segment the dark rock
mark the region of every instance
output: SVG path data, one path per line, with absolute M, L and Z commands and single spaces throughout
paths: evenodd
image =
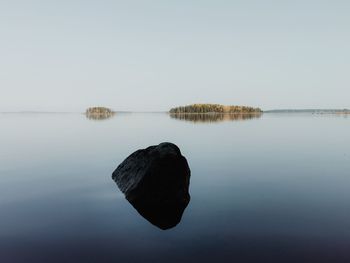
M 182 215 L 190 200 L 189 190 L 190 174 L 190 170 L 186 158 L 182 156 L 179 148 L 175 145 L 171 143 L 162 143 L 156 146 L 151 146 L 145 149 L 139 150 L 133 153 L 122 162 L 113 173 L 112 177 L 118 186 L 120 190 L 124 193 L 126 198 L 140 214 L 153 224 L 162 229 L 167 229 L 176 226 L 181 220 Z

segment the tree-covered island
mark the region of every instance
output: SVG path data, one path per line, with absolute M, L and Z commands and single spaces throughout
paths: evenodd
M 85 113 L 87 118 L 91 119 L 95 119 L 99 120 L 102 119 L 106 119 L 112 117 L 115 113 L 114 111 L 108 108 L 104 107 L 91 107 L 87 109 Z
M 181 106 L 170 109 L 169 113 L 174 114 L 179 114 L 198 113 L 202 114 L 205 113 L 256 113 L 260 113 L 263 111 L 259 108 L 257 108 L 246 106 L 229 106 L 217 104 L 191 104 L 193 105 Z

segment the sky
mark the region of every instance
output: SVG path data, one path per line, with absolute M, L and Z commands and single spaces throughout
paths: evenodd
M 0 0 L 0 111 L 83 111 L 90 106 L 106 106 L 116 110 L 147 111 L 163 111 L 175 106 L 196 103 L 216 103 L 232 105 L 246 105 L 260 107 L 265 110 L 283 108 L 350 108 L 350 1 L 296 0 L 275 1 L 223 0 L 175 0 L 122 1 L 112 0 L 55 0 Z

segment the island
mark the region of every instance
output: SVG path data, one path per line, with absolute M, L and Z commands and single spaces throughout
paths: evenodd
M 107 119 L 115 115 L 115 112 L 112 110 L 108 108 L 104 107 L 91 107 L 86 110 L 85 114 L 88 119 L 99 120 Z
M 170 114 L 206 114 L 210 113 L 221 114 L 229 114 L 233 113 L 235 114 L 240 113 L 238 114 L 250 113 L 248 114 L 255 113 L 260 113 L 263 111 L 259 108 L 257 108 L 246 106 L 235 106 L 233 105 L 229 106 L 217 104 L 191 104 L 193 105 L 181 106 L 170 109 Z

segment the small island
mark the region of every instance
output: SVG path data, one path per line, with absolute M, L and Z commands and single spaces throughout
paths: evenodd
M 262 111 L 260 108 L 256 108 L 247 106 L 229 106 L 217 104 L 191 104 L 193 105 L 181 106 L 170 109 L 170 114 L 193 114 L 191 113 L 200 114 L 216 113 L 225 114 L 229 114 L 233 113 L 235 114 L 240 113 L 238 114 L 250 113 L 248 114 L 257 113 L 261 113 Z
M 86 110 L 85 114 L 88 119 L 99 120 L 107 119 L 115 115 L 115 112 L 112 110 L 108 108 L 104 107 L 91 107 Z

